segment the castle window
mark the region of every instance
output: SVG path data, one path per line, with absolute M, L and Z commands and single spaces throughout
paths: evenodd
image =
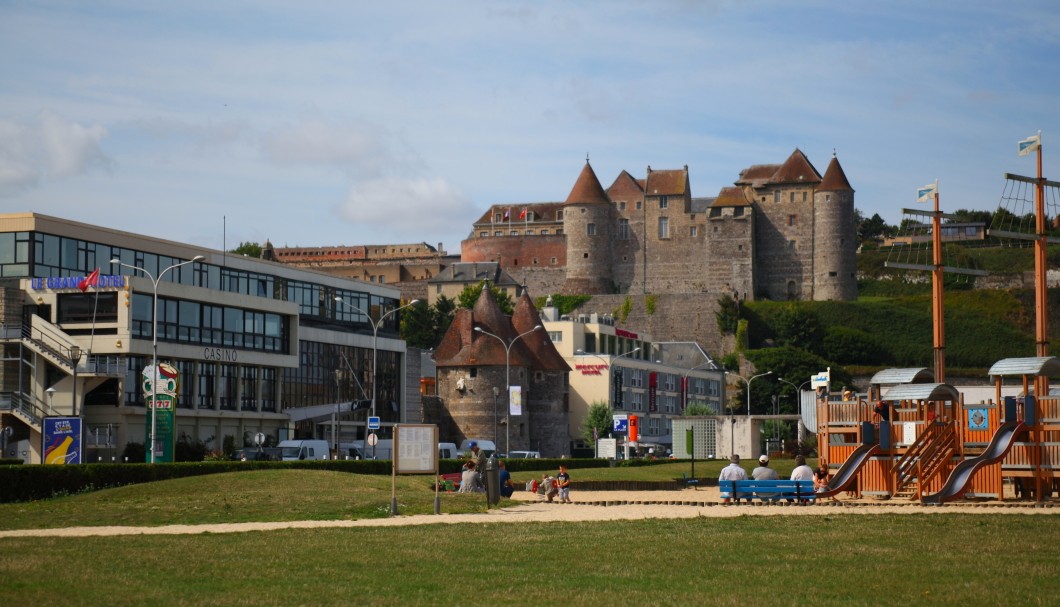
M 789 215 L 788 218 L 788 226 L 793 226 L 797 225 L 797 216 L 795 215 Z
M 535 380 L 536 382 L 540 382 L 544 380 L 544 373 L 541 371 L 535 371 Z
M 624 256 L 626 255 L 622 256 L 622 261 L 624 262 L 628 261 L 628 256 Z
M 791 192 L 789 195 L 789 201 L 792 203 L 796 202 L 795 201 L 795 192 Z
M 738 251 L 742 251 L 743 249 L 743 245 L 741 244 L 739 245 L 738 246 Z
M 591 236 L 595 236 L 596 234 L 596 227 L 595 223 L 588 223 L 587 226 L 587 235 Z
M 697 237 L 698 235 L 698 227 L 696 226 L 691 226 L 690 229 L 690 236 L 693 237 Z
M 547 229 L 542 229 L 540 232 L 541 235 L 547 235 L 549 234 L 549 230 Z
M 781 201 L 781 192 L 778 190 L 774 192 L 774 203 L 780 203 Z
M 469 370 L 469 375 L 472 379 L 473 378 L 477 377 L 477 367 L 471 367 Z
M 667 209 L 668 207 L 668 197 L 666 196 L 660 196 L 659 199 L 659 209 Z
M 716 208 L 711 208 L 709 212 L 709 217 L 719 217 L 721 214 L 721 210 L 722 209 L 714 207 Z
M 636 202 L 636 210 L 641 210 L 642 206 L 642 201 L 637 200 L 639 201 Z
M 667 239 L 670 237 L 669 232 L 669 223 L 667 217 L 660 217 L 658 223 L 658 239 Z
M 516 236 L 518 235 L 518 231 L 516 230 L 510 230 L 509 235 L 512 236 Z
M 740 217 L 744 215 L 744 208 L 742 207 L 735 207 L 733 210 L 733 217 Z
M 625 211 L 626 209 L 626 202 L 624 201 L 620 201 L 618 204 L 620 210 Z
M 557 259 L 556 257 L 552 257 L 550 260 L 550 264 L 552 265 L 556 265 L 557 263 Z
M 826 194 L 825 199 L 826 202 L 830 202 L 830 198 L 831 198 L 830 194 Z
M 529 222 L 533 222 L 535 220 L 535 216 L 534 212 L 530 211 L 526 212 L 525 220 Z
M 808 195 L 806 191 L 802 192 L 802 202 L 807 202 L 807 197 Z
M 488 232 L 487 231 L 483 231 L 481 232 L 480 233 L 480 237 L 486 237 L 488 236 Z
M 516 266 L 518 265 L 518 259 L 516 258 L 514 259 L 513 260 L 513 265 Z
M 796 242 L 795 240 L 791 240 L 788 244 L 789 245 L 789 249 L 794 250 L 796 249 Z
M 717 234 L 719 231 L 719 227 L 715 225 L 713 228 L 713 233 Z
M 582 214 L 585 214 L 587 211 L 587 209 L 583 207 L 579 209 Z
M 534 230 L 526 230 L 526 235 L 532 235 L 534 234 Z
M 538 258 L 534 257 L 532 262 L 534 266 L 539 264 L 539 262 Z
M 498 237 L 503 235 L 504 234 L 500 231 L 495 231 L 493 235 Z
M 564 233 L 562 229 L 557 229 L 555 233 L 557 235 L 561 235 Z
M 829 277 L 837 277 L 837 272 L 831 271 L 828 273 Z
M 618 239 L 623 240 L 629 240 L 629 223 L 628 219 L 624 219 L 619 219 L 618 232 Z
M 588 258 L 588 253 L 583 253 L 583 258 L 586 259 Z

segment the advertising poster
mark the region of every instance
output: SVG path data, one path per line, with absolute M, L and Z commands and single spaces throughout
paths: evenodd
M 48 417 L 44 419 L 43 432 L 43 451 L 45 464 L 82 464 L 82 420 L 77 417 Z
M 509 402 L 510 404 L 510 415 L 521 415 L 522 407 L 521 386 L 510 386 Z
M 146 430 L 147 442 L 151 443 L 152 427 L 154 425 L 154 462 L 174 462 L 174 436 L 175 422 L 174 417 L 179 386 L 179 373 L 175 367 L 162 362 L 157 370 L 148 365 L 142 373 L 145 402 L 149 412 L 146 416 Z M 152 462 L 151 451 L 146 451 L 146 462 Z M 155 417 L 152 421 L 152 411 Z

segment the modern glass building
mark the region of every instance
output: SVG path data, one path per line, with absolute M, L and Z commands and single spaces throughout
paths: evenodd
M 384 427 L 403 420 L 405 346 L 398 336 L 400 292 L 384 285 L 353 281 L 286 265 L 32 213 L 0 214 L 0 340 L 3 350 L 0 378 L 0 441 L 4 456 L 40 463 L 43 422 L 52 415 L 83 418 L 85 461 L 120 459 L 127 443 L 144 443 L 149 433 L 140 373 L 150 364 L 156 342 L 158 360 L 179 370 L 174 432 L 177 442 L 201 443 L 214 452 L 248 445 L 259 432 L 271 442 L 289 438 L 325 438 L 336 444 L 363 438 L 367 411 L 347 412 L 349 402 L 376 399 L 376 412 Z M 377 340 L 373 338 L 374 320 L 382 317 Z M 374 347 L 379 370 L 372 373 Z

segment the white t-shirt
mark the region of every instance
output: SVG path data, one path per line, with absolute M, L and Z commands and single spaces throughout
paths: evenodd
M 805 464 L 795 468 L 791 473 L 790 480 L 814 480 L 814 470 Z

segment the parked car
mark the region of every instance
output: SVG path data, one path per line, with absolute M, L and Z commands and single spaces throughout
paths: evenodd
M 518 459 L 540 459 L 541 455 L 539 451 L 512 451 L 508 457 Z

